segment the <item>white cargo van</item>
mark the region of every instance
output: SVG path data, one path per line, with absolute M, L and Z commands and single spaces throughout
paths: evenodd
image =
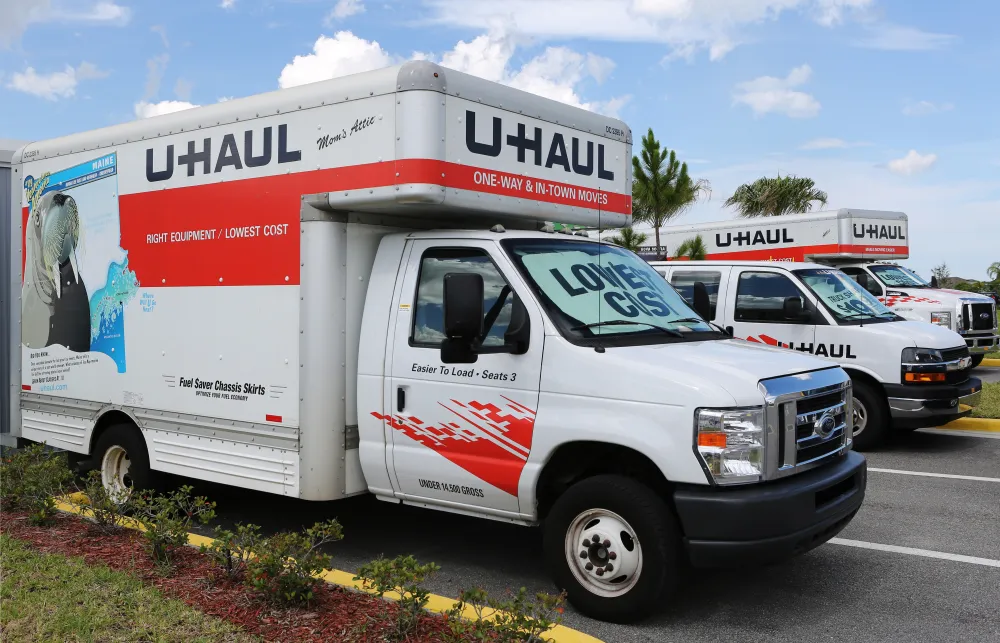
M 962 335 L 973 359 L 973 367 L 978 366 L 986 354 L 999 344 L 996 304 L 990 297 L 970 292 L 933 287 L 914 272 L 893 262 L 909 258 L 909 234 L 906 214 L 899 212 L 852 209 L 842 209 L 812 213 L 667 227 L 660 231 L 668 250 L 675 249 L 687 239 L 700 235 L 707 249 L 706 259 L 719 260 L 810 261 L 839 268 L 854 279 L 896 313 L 906 319 L 929 322 L 953 330 Z
M 828 541 L 852 519 L 864 499 L 866 460 L 850 448 L 851 380 L 843 369 L 817 357 L 734 341 L 705 322 L 636 254 L 583 237 L 545 232 L 546 220 L 601 228 L 629 222 L 631 135 L 624 123 L 427 63 L 412 63 L 28 145 L 15 156 L 15 279 L 17 340 L 11 422 L 21 437 L 93 457 L 109 487 L 149 485 L 158 471 L 308 500 L 331 500 L 368 492 L 384 500 L 544 528 L 544 545 L 554 577 L 580 611 L 601 619 L 631 621 L 661 606 L 678 584 L 685 561 L 701 567 L 760 563 L 797 554 Z M 795 436 L 816 433 L 815 444 L 799 449 Z
M 730 261 L 650 262 L 702 317 L 716 323 L 739 339 L 809 353 L 838 363 L 853 377 L 853 437 L 858 450 L 882 444 L 890 428 L 913 429 L 938 426 L 970 414 L 981 396 L 982 382 L 971 375 L 971 357 L 962 337 L 951 330 L 923 322 L 908 321 L 893 312 L 843 272 L 820 264 L 798 262 Z

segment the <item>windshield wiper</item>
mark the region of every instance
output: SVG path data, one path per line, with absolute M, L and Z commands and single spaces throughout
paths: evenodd
M 889 319 L 897 317 L 895 313 L 888 312 L 886 313 L 875 314 L 865 313 L 858 313 L 843 315 L 842 314 L 841 319 L 848 320 L 860 318 L 865 319 Z
M 580 330 L 606 326 L 637 325 L 643 325 L 657 330 L 675 337 L 684 338 L 684 334 L 676 330 L 640 321 L 614 320 L 609 320 L 605 321 L 597 322 L 576 326 L 571 328 L 572 332 Z

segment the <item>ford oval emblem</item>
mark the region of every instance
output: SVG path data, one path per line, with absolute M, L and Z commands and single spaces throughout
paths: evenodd
M 980 314 L 980 319 L 984 320 L 985 321 L 989 321 L 991 318 L 991 314 L 987 312 L 985 312 Z
M 823 438 L 829 437 L 832 434 L 836 427 L 836 421 L 833 415 L 828 412 L 826 412 L 814 422 L 814 433 Z

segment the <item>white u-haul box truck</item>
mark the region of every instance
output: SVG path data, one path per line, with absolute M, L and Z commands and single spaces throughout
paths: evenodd
M 677 586 L 684 560 L 702 567 L 777 560 L 821 545 L 847 525 L 862 504 L 866 483 L 865 458 L 850 448 L 851 381 L 841 367 L 811 356 L 733 341 L 707 324 L 637 255 L 587 238 L 537 231 L 551 219 L 597 228 L 629 221 L 631 133 L 623 123 L 424 62 L 412 63 L 29 145 L 16 155 L 16 276 L 18 341 L 12 423 L 22 438 L 93 456 L 108 486 L 147 485 L 158 471 L 310 500 L 329 500 L 369 492 L 381 499 L 544 528 L 544 544 L 555 580 L 582 612 L 604 620 L 633 620 L 658 607 Z M 819 450 L 797 451 L 795 437 L 800 431 L 824 431 Z
M 863 450 L 881 445 L 891 428 L 907 430 L 938 426 L 970 414 L 981 398 L 982 382 L 971 375 L 972 361 L 963 338 L 953 331 L 929 323 L 904 320 L 842 271 L 816 263 L 706 260 L 700 261 L 650 262 L 703 318 L 723 326 L 737 338 L 812 354 L 839 363 L 853 379 L 853 437 L 856 448 Z M 802 436 L 804 446 L 816 439 L 812 436 Z
M 706 259 L 784 261 L 807 261 L 837 267 L 855 280 L 903 318 L 933 323 L 955 331 L 963 337 L 972 357 L 974 368 L 999 343 L 996 304 L 990 297 L 969 292 L 933 287 L 912 271 L 895 262 L 909 257 L 909 232 L 905 213 L 856 209 L 841 209 L 812 213 L 667 227 L 660 232 L 669 250 L 676 248 L 686 240 L 700 235 L 707 250 Z

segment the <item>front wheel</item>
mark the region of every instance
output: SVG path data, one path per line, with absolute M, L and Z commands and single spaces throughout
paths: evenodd
M 971 362 L 972 368 L 976 368 L 980 366 L 983 361 L 985 357 L 985 354 L 981 354 L 972 356 L 971 357 Z
M 100 436 L 95 449 L 94 456 L 101 472 L 102 484 L 112 498 L 121 501 L 125 499 L 134 491 L 154 488 L 156 481 L 155 472 L 151 470 L 146 445 L 138 429 L 127 425 L 117 425 L 111 427 Z
M 854 448 L 860 451 L 871 449 L 881 445 L 887 436 L 889 423 L 889 414 L 886 401 L 881 393 L 865 381 L 853 380 L 853 432 Z
M 681 542 L 676 522 L 664 501 L 647 486 L 633 479 L 617 475 L 600 475 L 579 482 L 568 489 L 555 503 L 544 524 L 544 550 L 553 578 L 560 588 L 566 590 L 569 602 L 582 613 L 598 620 L 622 623 L 633 622 L 647 616 L 666 601 L 678 586 L 681 569 Z

